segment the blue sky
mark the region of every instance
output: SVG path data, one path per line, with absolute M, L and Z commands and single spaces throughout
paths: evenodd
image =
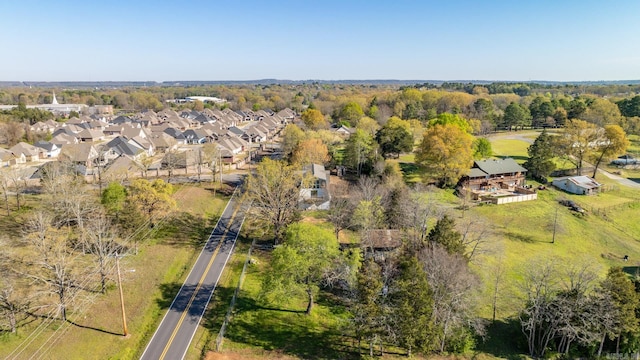
M 640 79 L 640 1 L 545 0 L 527 1 L 461 1 L 396 0 L 392 1 L 359 0 L 289 1 L 268 0 L 220 1 L 152 1 L 0 0 L 0 81 L 149 81 L 287 79 L 293 80 L 388 79 L 417 80 L 556 80 L 560 81 Z

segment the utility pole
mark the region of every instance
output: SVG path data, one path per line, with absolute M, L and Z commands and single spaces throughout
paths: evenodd
M 554 223 L 553 232 L 552 240 L 552 244 L 555 243 L 556 231 L 557 222 L 558 208 L 556 207 Z
M 222 184 L 222 180 L 223 168 L 224 166 L 222 162 L 221 150 L 219 149 L 219 155 L 220 173 L 220 184 Z
M 118 283 L 120 298 L 122 314 L 123 328 L 123 336 L 128 336 L 128 332 L 125 313 L 124 300 L 122 287 L 121 274 L 120 270 L 119 261 L 120 257 L 116 251 L 115 257 L 116 259 L 116 266 L 118 279 Z

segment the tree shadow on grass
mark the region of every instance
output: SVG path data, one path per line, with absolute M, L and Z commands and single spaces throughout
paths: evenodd
M 400 162 L 399 165 L 402 172 L 404 180 L 408 182 L 414 182 L 419 180 L 422 176 L 424 170 L 420 168 L 417 164 L 413 163 Z
M 328 327 L 318 323 L 317 317 L 306 315 L 304 310 L 282 309 L 261 304 L 251 297 L 239 296 L 237 300 L 235 314 L 228 326 L 224 337 L 237 343 L 242 343 L 261 348 L 268 351 L 277 351 L 286 354 L 306 359 L 346 359 L 357 358 L 357 354 L 349 346 L 338 329 Z M 222 321 L 221 319 L 214 331 L 218 331 Z M 324 299 L 318 298 L 318 304 L 324 303 Z
M 155 300 L 156 302 L 161 309 L 168 309 L 172 303 L 179 291 L 182 286 L 182 283 L 175 282 L 166 283 L 160 284 L 161 297 Z
M 177 246 L 189 245 L 198 248 L 204 245 L 209 237 L 209 234 L 217 222 L 219 217 L 217 216 L 208 219 L 188 213 L 181 213 L 166 222 L 162 226 L 158 231 L 156 236 L 161 244 Z
M 512 232 L 505 232 L 504 234 L 508 239 L 515 240 L 527 243 L 531 243 L 538 242 L 546 243 L 547 241 L 543 241 L 537 240 L 534 236 Z M 548 243 L 551 243 L 551 241 L 548 241 Z
M 5 234 L 17 235 L 22 233 L 24 229 L 24 221 L 21 217 L 15 216 L 16 213 L 12 211 L 11 215 L 9 216 L 6 215 L 6 210 L 0 207 L 0 212 L 3 212 L 3 216 L 0 216 L 0 233 Z
M 524 355 L 527 351 L 526 341 L 521 331 L 520 323 L 518 319 L 509 319 L 505 321 L 496 321 L 487 327 L 487 335 L 484 340 L 479 338 L 477 341 L 476 350 L 480 352 L 488 353 L 500 358 L 515 360 L 525 359 L 529 357 Z
M 640 266 L 625 266 L 624 268 L 623 266 L 623 271 L 629 275 L 635 278 L 636 278 L 640 277 Z

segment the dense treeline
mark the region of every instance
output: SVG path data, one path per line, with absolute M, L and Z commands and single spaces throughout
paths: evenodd
M 138 111 L 146 109 L 158 110 L 170 106 L 181 108 L 188 107 L 200 110 L 214 105 L 208 103 L 168 104 L 165 100 L 195 95 L 213 96 L 229 100 L 220 107 L 229 107 L 235 110 L 248 109 L 270 109 L 276 111 L 288 107 L 300 113 L 308 108 L 315 108 L 328 117 L 331 122 L 356 126 L 363 114 L 382 125 L 393 115 L 405 120 L 429 121 L 445 111 L 481 122 L 480 133 L 502 129 L 515 129 L 525 127 L 563 127 L 567 120 L 580 119 L 601 125 L 612 124 L 620 125 L 629 133 L 639 133 L 640 97 L 634 96 L 640 85 L 574 85 L 545 85 L 533 83 L 493 83 L 482 85 L 476 84 L 444 83 L 437 87 L 427 84 L 417 85 L 413 87 L 399 87 L 391 85 L 349 85 L 312 83 L 295 85 L 212 85 L 192 87 L 159 87 L 127 88 L 108 90 L 59 90 L 56 95 L 60 103 L 80 103 L 90 105 L 113 105 L 117 111 Z M 0 91 L 0 104 L 30 104 L 51 103 L 52 94 L 42 89 L 7 88 Z M 27 117 L 33 122 L 43 119 L 41 115 L 33 114 Z
M 391 85 L 351 85 L 310 83 L 306 84 L 266 85 L 211 85 L 192 87 L 148 87 L 105 90 L 59 90 L 56 95 L 60 103 L 80 103 L 90 105 L 112 105 L 119 111 L 138 111 L 146 109 L 160 110 L 168 106 L 202 109 L 214 105 L 201 103 L 181 104 L 168 104 L 165 100 L 195 95 L 213 96 L 229 100 L 221 107 L 229 107 L 235 110 L 248 109 L 270 109 L 276 111 L 288 107 L 300 113 L 309 107 L 317 109 L 334 123 L 342 123 L 356 126 L 360 118 L 365 115 L 383 125 L 392 115 L 407 120 L 429 121 L 442 113 L 449 112 L 480 121 L 480 132 L 527 127 L 562 127 L 569 119 L 581 119 L 601 125 L 612 124 L 620 125 L 629 133 L 639 133 L 640 97 L 631 97 L 639 91 L 640 85 L 546 85 L 534 83 L 497 83 L 481 84 L 444 83 L 438 86 L 423 84 L 410 87 L 399 87 Z M 52 94 L 42 89 L 9 88 L 0 90 L 0 104 L 38 104 L 51 102 Z M 28 116 L 32 122 L 39 120 L 42 116 Z

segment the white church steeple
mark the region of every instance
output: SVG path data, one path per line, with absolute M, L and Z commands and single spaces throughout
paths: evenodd
M 55 95 L 55 91 L 53 91 L 53 94 L 52 105 L 57 105 L 58 103 L 58 102 Z

